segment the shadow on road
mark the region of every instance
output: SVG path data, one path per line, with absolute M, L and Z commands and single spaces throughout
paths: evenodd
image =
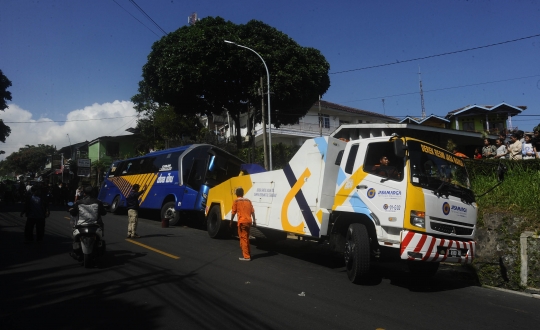
M 384 280 L 389 281 L 391 285 L 402 287 L 414 292 L 435 292 L 460 289 L 471 286 L 478 286 L 479 282 L 474 272 L 464 265 L 459 265 L 441 264 L 438 271 L 434 277 L 425 279 L 416 278 L 408 269 L 404 263 L 400 262 L 378 262 L 376 261 L 372 263 L 372 273 L 369 279 L 360 285 L 373 286 L 380 285 Z M 279 254 L 285 255 L 335 270 L 342 276 L 347 276 L 345 267 L 345 263 L 341 254 L 331 251 L 326 245 L 315 242 L 289 239 L 272 244 L 263 242 L 252 241 L 252 245 L 255 245 L 257 250 L 265 251 L 265 254 L 253 255 L 253 259 L 269 257 Z

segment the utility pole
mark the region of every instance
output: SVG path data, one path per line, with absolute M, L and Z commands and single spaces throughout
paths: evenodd
M 422 118 L 425 118 L 426 116 L 424 101 L 423 89 L 422 84 L 420 68 L 420 65 L 419 67 L 419 84 L 420 88 L 421 104 Z
M 264 99 L 263 78 L 261 75 L 260 79 L 261 89 L 260 87 L 261 103 L 262 122 L 263 136 L 263 142 L 264 162 L 264 166 L 266 170 L 269 170 L 267 152 L 267 144 L 266 129 L 266 125 L 264 109 Z
M 318 116 L 319 120 L 319 133 L 322 138 L 322 125 L 321 108 L 321 97 L 319 94 L 319 112 Z

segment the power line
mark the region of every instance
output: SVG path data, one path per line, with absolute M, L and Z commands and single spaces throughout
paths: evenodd
M 157 27 L 161 30 L 164 35 L 167 35 L 167 32 L 164 31 L 149 15 L 137 4 L 136 4 L 134 0 L 128 0 L 144 15 Z
M 16 122 L 3 122 L 6 123 L 12 124 L 17 123 L 30 123 L 34 124 L 49 123 L 57 123 L 76 122 L 95 121 L 100 120 L 104 120 L 115 119 L 133 117 L 137 117 L 137 115 L 132 115 L 134 116 L 111 117 L 106 118 L 86 119 L 74 120 L 54 121 L 36 121 Z
M 515 80 L 525 79 L 540 76 L 540 75 L 530 75 L 532 76 L 519 77 L 493 81 L 477 83 L 457 86 L 447 87 L 437 89 L 425 90 L 423 93 L 440 91 L 459 88 L 476 86 L 480 85 L 496 83 L 505 82 Z M 348 103 L 362 101 L 377 99 L 394 97 L 418 94 L 420 92 L 410 92 L 406 93 L 381 96 L 355 100 L 345 101 L 341 103 Z
M 501 45 L 505 44 L 524 40 L 537 37 L 540 37 L 540 34 L 514 39 L 487 45 L 470 48 L 449 52 L 438 54 L 421 57 L 399 61 L 400 60 L 396 60 L 396 62 L 389 63 L 376 65 L 354 69 L 347 70 L 329 73 L 330 74 L 337 74 L 350 72 L 363 70 L 381 67 L 387 66 L 409 62 L 437 57 L 443 56 L 465 52 L 485 48 Z
M 113 0 L 115 3 L 125 11 L 136 20 L 144 26 L 150 31 L 154 34 L 159 37 L 159 35 L 157 34 L 142 22 L 134 16 L 128 11 L 123 7 L 115 0 Z

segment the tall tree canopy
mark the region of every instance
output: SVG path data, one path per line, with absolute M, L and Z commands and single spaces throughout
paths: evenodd
M 253 20 L 245 24 L 236 25 L 219 17 L 208 17 L 191 26 L 185 26 L 155 42 L 143 68 L 143 79 L 139 84 L 139 93 L 134 99 L 137 104 L 155 102 L 172 106 L 177 113 L 188 116 L 199 114 L 221 114 L 225 108 L 236 123 L 238 140 L 240 127 L 239 122 L 240 114 L 248 111 L 248 105 L 259 105 L 261 97 L 258 92 L 260 77 L 266 77 L 266 70 L 260 58 L 251 51 L 225 43 L 224 40 L 229 40 L 253 49 L 265 60 L 270 74 L 272 124 L 278 127 L 283 124 L 295 124 L 330 86 L 329 73 L 329 64 L 321 53 L 314 48 L 302 47 L 285 34 L 262 22 Z M 256 111 L 256 120 L 260 122 L 261 113 Z
M 44 168 L 48 157 L 55 153 L 55 148 L 50 145 L 38 144 L 37 146 L 31 145 L 27 145 L 19 149 L 19 151 L 13 153 L 4 159 L 6 162 L 5 167 L 19 174 L 30 172 L 34 173 Z
M 7 102 L 12 100 L 11 93 L 7 90 L 12 84 L 10 80 L 3 74 L 2 70 L 0 70 L 0 110 L 4 111 L 8 107 Z M 0 121 L 0 141 L 5 143 L 6 138 L 8 137 L 11 132 L 10 127 L 5 124 L 1 118 Z

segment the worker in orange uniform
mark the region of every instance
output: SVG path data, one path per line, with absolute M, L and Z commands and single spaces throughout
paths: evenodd
M 251 261 L 249 237 L 250 233 L 250 229 L 252 225 L 256 227 L 256 220 L 253 206 L 250 200 L 244 197 L 244 191 L 241 187 L 236 189 L 235 193 L 238 198 L 233 202 L 232 209 L 232 216 L 231 220 L 230 225 L 231 228 L 236 214 L 238 214 L 238 223 L 237 225 L 238 229 L 238 233 L 240 244 L 241 250 L 242 248 L 243 257 L 239 258 L 240 261 Z

